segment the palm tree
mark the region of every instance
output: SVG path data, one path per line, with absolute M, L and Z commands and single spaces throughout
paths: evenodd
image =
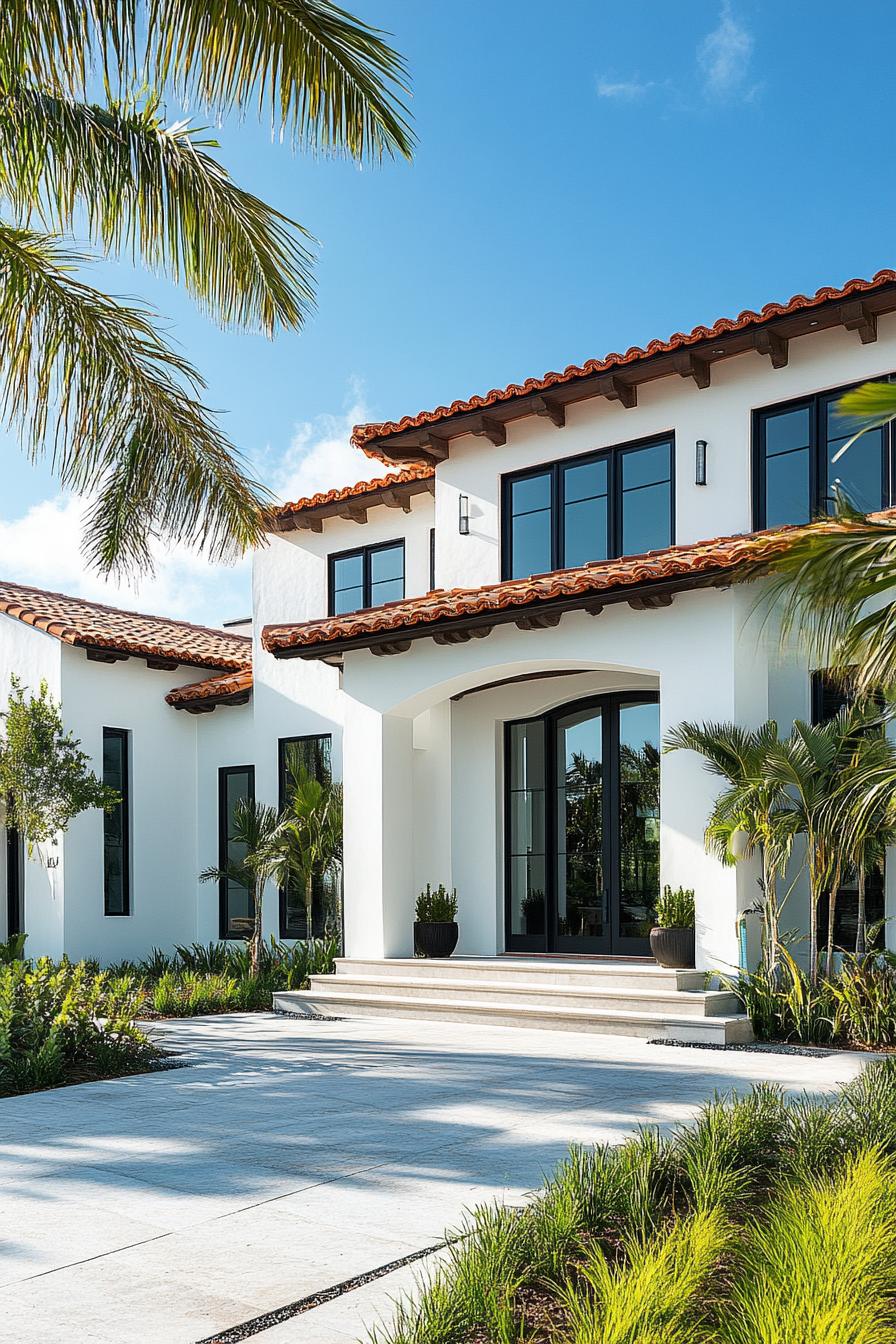
M 816 666 L 830 669 L 841 680 L 849 680 L 859 695 L 896 685 L 896 520 L 883 517 L 869 518 L 857 511 L 843 494 L 837 494 L 833 516 L 794 533 L 785 552 L 760 566 L 773 572 L 765 601 L 779 606 L 782 638 L 796 632 Z M 845 394 L 838 403 L 838 413 L 861 420 L 861 429 L 838 451 L 840 456 L 864 432 L 878 428 L 896 417 L 896 384 L 868 383 Z
M 323 780 L 318 779 L 300 764 L 290 763 L 287 801 L 282 813 L 279 843 L 284 870 L 298 882 L 304 894 L 306 917 L 306 938 L 310 939 L 313 933 L 312 912 L 314 881 L 334 872 L 342 859 L 343 827 L 342 786 L 328 777 Z
M 253 904 L 253 925 L 249 943 L 250 963 L 253 976 L 257 976 L 260 969 L 263 932 L 262 913 L 264 888 L 268 880 L 283 881 L 286 871 L 282 839 L 282 825 L 276 810 L 255 800 L 240 799 L 234 806 L 230 838 L 239 857 L 230 860 L 222 867 L 209 867 L 200 873 L 200 881 L 233 881 L 250 892 Z
M 0 410 L 32 458 L 48 456 L 62 486 L 91 498 L 85 557 L 105 571 L 149 566 L 152 537 L 203 547 L 211 558 L 229 557 L 262 538 L 265 492 L 247 476 L 243 462 L 202 400 L 202 377 L 165 339 L 151 311 L 88 286 L 72 272 L 91 258 L 64 238 L 79 228 L 104 254 L 139 260 L 185 286 L 203 310 L 222 325 L 265 332 L 299 328 L 313 305 L 311 238 L 300 226 L 237 185 L 213 155 L 217 142 L 187 120 L 168 119 L 164 101 L 168 96 L 214 120 L 254 110 L 297 147 L 364 160 L 411 154 L 412 138 L 400 96 L 406 85 L 405 66 L 379 32 L 325 0 L 5 0 L 0 7 L 0 300 Z
M 866 884 L 869 873 L 883 865 L 887 848 L 896 845 L 896 745 L 886 737 L 882 724 L 872 724 L 855 743 L 849 770 L 845 772 L 839 787 L 830 800 L 834 826 L 838 828 L 841 844 L 856 875 L 858 904 L 855 949 L 856 956 L 865 955 L 867 939 Z
M 732 723 L 711 722 L 701 725 L 685 721 L 667 733 L 663 751 L 690 750 L 704 756 L 707 770 L 729 783 L 715 801 L 705 830 L 706 849 L 727 866 L 758 851 L 760 857 L 763 928 L 763 954 L 766 967 L 772 974 L 779 960 L 781 907 L 776 886 L 792 849 L 795 817 L 782 807 L 784 787 L 767 775 L 766 764 L 770 751 L 779 744 L 777 724 L 770 720 L 755 731 Z

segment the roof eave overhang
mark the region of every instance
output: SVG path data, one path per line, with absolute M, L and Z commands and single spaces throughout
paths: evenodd
M 236 660 L 198 660 L 162 650 L 154 653 L 143 649 L 123 646 L 119 644 L 103 644 L 81 638 L 68 638 L 56 636 L 71 647 L 83 650 L 89 661 L 101 663 L 123 662 L 133 658 L 143 661 L 150 669 L 171 671 L 183 666 L 218 673 L 237 673 L 242 670 L 242 664 Z M 247 655 L 251 646 L 247 644 Z
M 564 615 L 578 611 L 597 617 L 606 606 L 627 602 L 635 609 L 644 610 L 668 607 L 677 593 L 699 588 L 728 587 L 734 580 L 733 569 L 721 567 L 698 575 L 676 576 L 650 583 L 621 585 L 605 590 L 598 589 L 545 601 L 507 606 L 501 608 L 347 638 L 268 649 L 278 659 L 298 658 L 321 661 L 340 666 L 346 653 L 367 648 L 378 657 L 406 653 L 414 643 L 427 638 L 446 645 L 487 637 L 496 626 L 514 624 L 525 630 L 549 628 L 558 624 Z
M 277 510 L 268 515 L 266 530 L 273 534 L 287 533 L 296 530 L 307 530 L 318 533 L 322 532 L 324 520 L 332 518 L 346 519 L 358 523 L 366 523 L 369 508 L 380 506 L 398 508 L 407 513 L 411 512 L 411 498 L 424 493 L 435 494 L 435 478 L 429 477 L 417 480 L 401 482 L 373 491 L 301 510 Z
M 417 462 L 436 464 L 449 456 L 449 440 L 468 434 L 480 436 L 497 445 L 505 443 L 507 422 L 539 414 L 561 429 L 565 423 L 566 409 L 571 403 L 602 396 L 627 408 L 637 406 L 637 389 L 641 384 L 675 374 L 692 379 L 699 389 L 710 385 L 712 364 L 752 351 L 767 357 L 775 369 L 788 365 L 790 339 L 839 326 L 856 332 L 863 344 L 877 340 L 877 316 L 896 310 L 896 283 L 886 283 L 878 289 L 828 301 L 750 324 L 742 329 L 685 342 L 675 349 L 641 356 L 627 363 L 621 361 L 600 372 L 579 375 L 546 388 L 505 398 L 483 408 L 445 416 L 424 425 L 370 439 L 360 445 L 368 455 L 396 465 Z
M 169 705 L 176 710 L 183 711 L 195 715 L 210 713 L 219 707 L 245 705 L 251 700 L 252 688 L 225 695 L 204 697 L 193 700 L 181 701 L 168 699 Z

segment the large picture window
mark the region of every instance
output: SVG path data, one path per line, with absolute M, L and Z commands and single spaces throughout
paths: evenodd
M 619 447 L 506 476 L 503 482 L 503 578 L 518 578 L 665 547 L 673 543 L 673 436 Z
M 224 767 L 219 770 L 219 867 L 223 872 L 228 865 L 241 863 L 245 857 L 245 845 L 234 838 L 234 815 L 238 802 L 254 802 L 254 765 Z M 223 939 L 249 938 L 254 925 L 254 904 L 251 890 L 244 883 L 222 876 L 219 886 L 219 937 Z
M 329 556 L 329 615 L 338 615 L 402 599 L 405 594 L 405 565 L 404 540 L 360 548 Z
M 893 434 L 890 425 L 869 431 L 856 440 L 837 461 L 837 454 L 860 427 L 860 422 L 839 416 L 836 405 L 846 389 L 840 389 L 756 412 L 754 420 L 754 527 L 761 528 L 803 523 L 831 511 L 838 488 L 862 513 L 888 506 L 891 496 Z
M 312 929 L 308 930 L 304 891 L 295 883 L 288 884 L 280 890 L 280 937 L 300 940 L 310 936 L 320 936 L 329 930 L 335 931 L 338 912 L 337 893 L 331 881 L 318 878 L 314 882 L 312 894 Z M 279 808 L 283 808 L 286 802 L 290 773 L 297 768 L 304 769 L 308 774 L 322 782 L 328 782 L 332 779 L 331 762 L 331 735 L 323 735 L 291 737 L 278 740 Z
M 121 800 L 109 811 L 103 813 L 104 907 L 105 916 L 126 916 L 130 914 L 130 801 L 129 734 L 125 729 L 103 727 L 103 783 L 117 791 Z

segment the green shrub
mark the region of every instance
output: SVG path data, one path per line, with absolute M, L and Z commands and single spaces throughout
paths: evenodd
M 136 1024 L 141 998 L 140 988 L 132 979 L 93 973 L 86 963 L 73 964 L 65 960 L 57 964 L 43 957 L 34 964 L 16 961 L 0 967 L 0 1094 L 17 1093 L 74 1081 L 135 1071 L 147 1067 L 159 1054 Z
M 686 889 L 680 886 L 674 890 L 667 883 L 657 900 L 656 911 L 656 926 L 664 928 L 684 928 L 689 929 L 695 927 L 695 894 L 693 889 Z
M 425 891 L 421 892 L 416 901 L 416 918 L 417 922 L 446 923 L 455 922 L 458 905 L 456 888 L 449 894 L 443 883 L 433 892 L 428 882 Z

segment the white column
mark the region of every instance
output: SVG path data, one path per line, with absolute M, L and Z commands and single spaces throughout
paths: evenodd
M 405 956 L 412 954 L 414 900 L 413 877 L 413 838 L 414 818 L 412 720 L 383 714 L 348 697 L 345 703 L 344 740 L 344 894 L 346 955 L 357 957 Z

